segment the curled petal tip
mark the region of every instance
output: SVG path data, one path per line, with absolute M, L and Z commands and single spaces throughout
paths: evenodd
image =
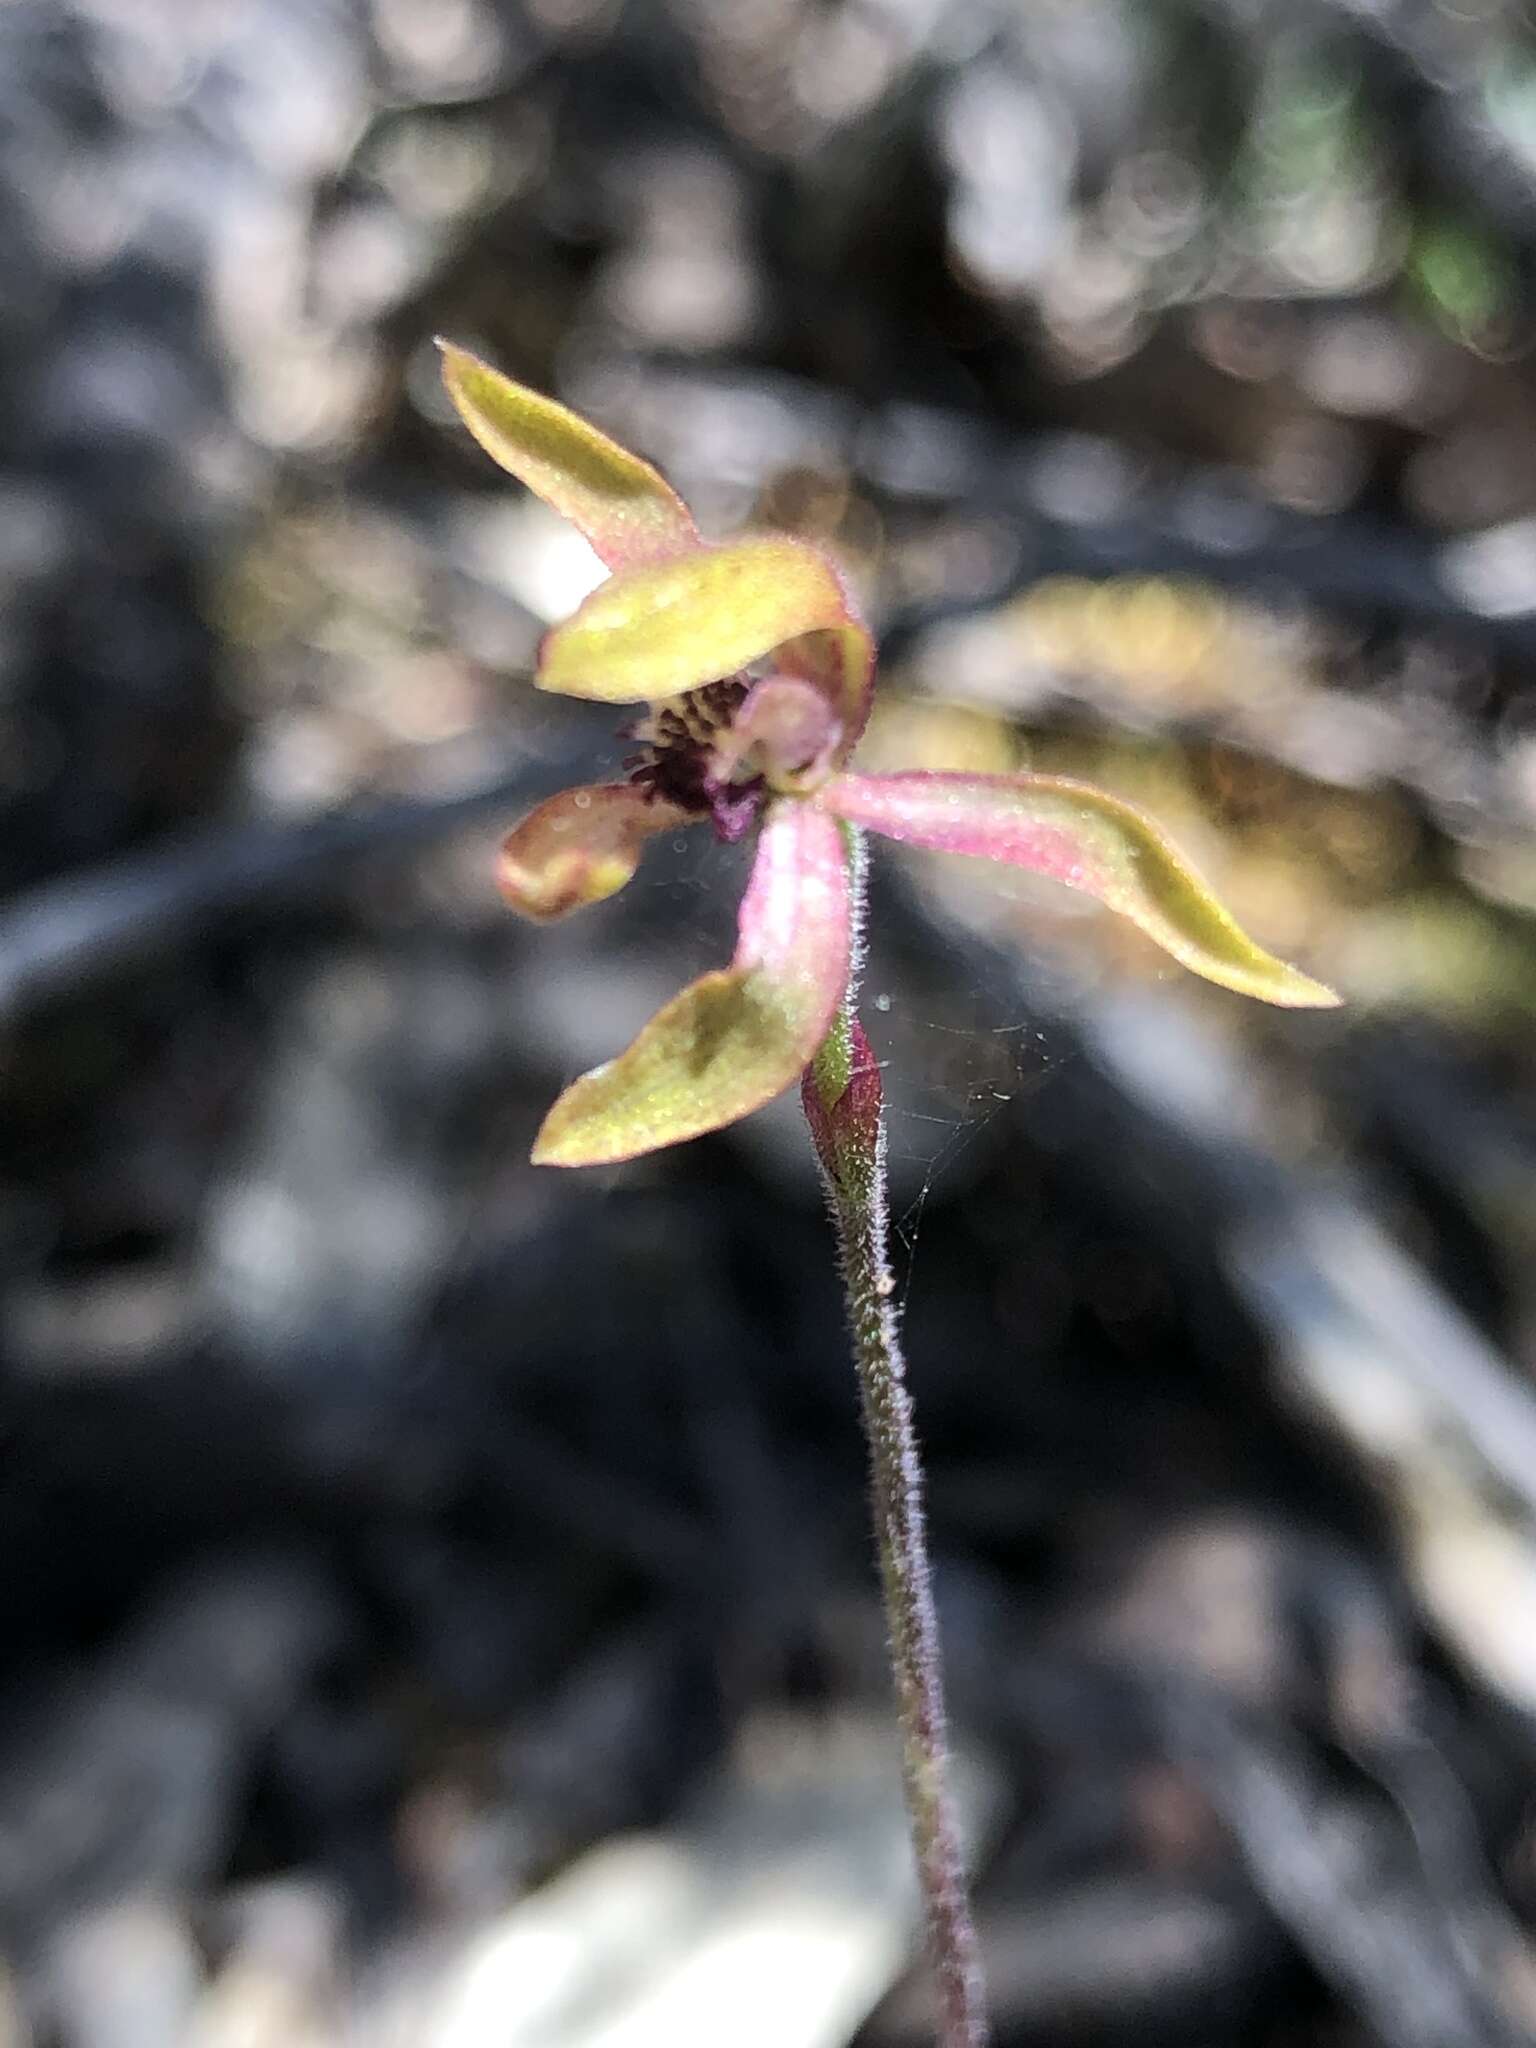
M 1343 1007 L 1344 997 L 1328 985 L 1316 980 L 1289 964 L 1276 960 L 1275 967 L 1281 971 L 1274 986 L 1264 994 L 1264 999 L 1281 1007 L 1301 1009 L 1331 1009 Z
M 515 912 L 537 923 L 551 922 L 614 895 L 633 877 L 649 837 L 698 820 L 669 803 L 652 799 L 634 784 L 620 783 L 569 789 L 539 804 L 505 837 L 498 862 L 497 882 L 505 901 Z

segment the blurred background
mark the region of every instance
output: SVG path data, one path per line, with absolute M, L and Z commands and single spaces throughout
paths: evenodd
M 627 1169 L 562 1176 L 524 1163 L 544 1106 L 730 944 L 740 862 L 711 845 L 658 846 L 624 898 L 547 933 L 506 917 L 490 880 L 497 836 L 534 799 L 616 760 L 611 714 L 528 689 L 536 638 L 592 580 L 583 546 L 482 458 L 444 406 L 430 336 L 441 331 L 578 406 L 665 467 L 711 534 L 766 520 L 837 548 L 885 641 L 884 694 L 867 762 L 1079 771 L 1158 813 L 1259 937 L 1345 992 L 1337 1015 L 1274 1015 L 1192 981 L 1125 928 L 1027 877 L 881 853 L 866 1008 L 890 1077 L 900 1288 L 923 1433 L 960 1770 L 1001 2041 L 1492 2048 L 1536 2037 L 1536 695 L 1536 35 L 1514 0 L 10 0 L 0 27 L 0 2032 L 4 2048 L 650 2047 L 903 2048 L 926 2039 L 851 1373 L 815 1179 L 792 1105 Z

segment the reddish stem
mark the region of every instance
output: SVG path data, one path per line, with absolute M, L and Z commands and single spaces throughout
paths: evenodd
M 938 1983 L 941 2048 L 981 2048 L 987 2038 L 983 1983 L 954 1814 L 946 1783 L 948 1759 L 940 1650 L 925 1536 L 921 1467 L 893 1301 L 894 1281 L 889 1267 L 885 1121 L 880 1071 L 856 1013 L 853 990 L 803 1082 L 802 1096 L 835 1224 L 871 1464 L 874 1513 L 903 1742 L 905 1788 L 925 1909 L 929 1947 Z

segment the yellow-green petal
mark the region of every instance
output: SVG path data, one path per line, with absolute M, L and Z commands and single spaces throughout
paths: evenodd
M 504 840 L 497 870 L 498 886 L 511 909 L 536 922 L 549 922 L 614 895 L 633 877 L 646 843 L 654 834 L 698 822 L 700 817 L 653 797 L 632 783 L 615 783 L 568 789 L 544 801 L 518 823 Z
M 741 908 L 738 946 L 730 969 L 705 974 L 664 1007 L 623 1054 L 579 1079 L 555 1102 L 532 1151 L 535 1163 L 572 1166 L 618 1162 L 721 1128 L 766 1104 L 796 1081 L 826 1034 L 846 986 L 851 943 L 849 881 L 841 832 L 833 818 L 796 799 L 772 806 L 760 836 L 751 878 Z
M 464 349 L 440 340 L 445 387 L 465 424 L 484 451 L 576 526 L 611 569 L 661 560 L 700 545 L 697 530 L 685 504 L 651 465 L 621 446 L 570 409 L 510 379 Z
M 1090 785 L 1066 778 L 1032 775 L 1002 776 L 915 772 L 881 777 L 842 776 L 823 788 L 815 800 L 848 821 L 907 843 L 1030 869 L 1090 894 L 1137 925 L 1183 965 L 1213 982 L 1282 1007 L 1334 1008 L 1340 1000 L 1335 992 L 1265 951 L 1248 937 L 1157 825 L 1138 809 Z
M 853 611 L 836 569 L 815 547 L 789 537 L 761 537 L 718 547 L 700 547 L 672 560 L 618 573 L 597 589 L 568 621 L 552 630 L 543 645 L 535 681 L 546 691 L 605 702 L 660 701 L 726 676 L 791 642 L 801 656 L 797 673 L 811 669 L 810 653 L 825 635 L 834 653 L 809 678 L 841 692 L 834 706 L 845 725 L 862 714 L 871 658 L 871 638 Z

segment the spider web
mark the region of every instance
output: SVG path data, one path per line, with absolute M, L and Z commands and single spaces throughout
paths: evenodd
M 898 1301 L 904 1310 L 915 1273 L 918 1242 L 932 1198 L 980 1166 L 988 1132 L 1015 1102 L 1044 1085 L 1072 1053 L 1037 1023 L 1007 1019 L 1019 1006 L 1018 991 L 1000 971 L 988 985 L 939 998 L 904 997 L 897 988 L 872 989 L 865 1004 L 873 1036 L 884 1018 L 905 1016 L 899 1052 L 881 1056 L 886 1085 L 892 1203 L 891 1231 L 902 1270 Z

